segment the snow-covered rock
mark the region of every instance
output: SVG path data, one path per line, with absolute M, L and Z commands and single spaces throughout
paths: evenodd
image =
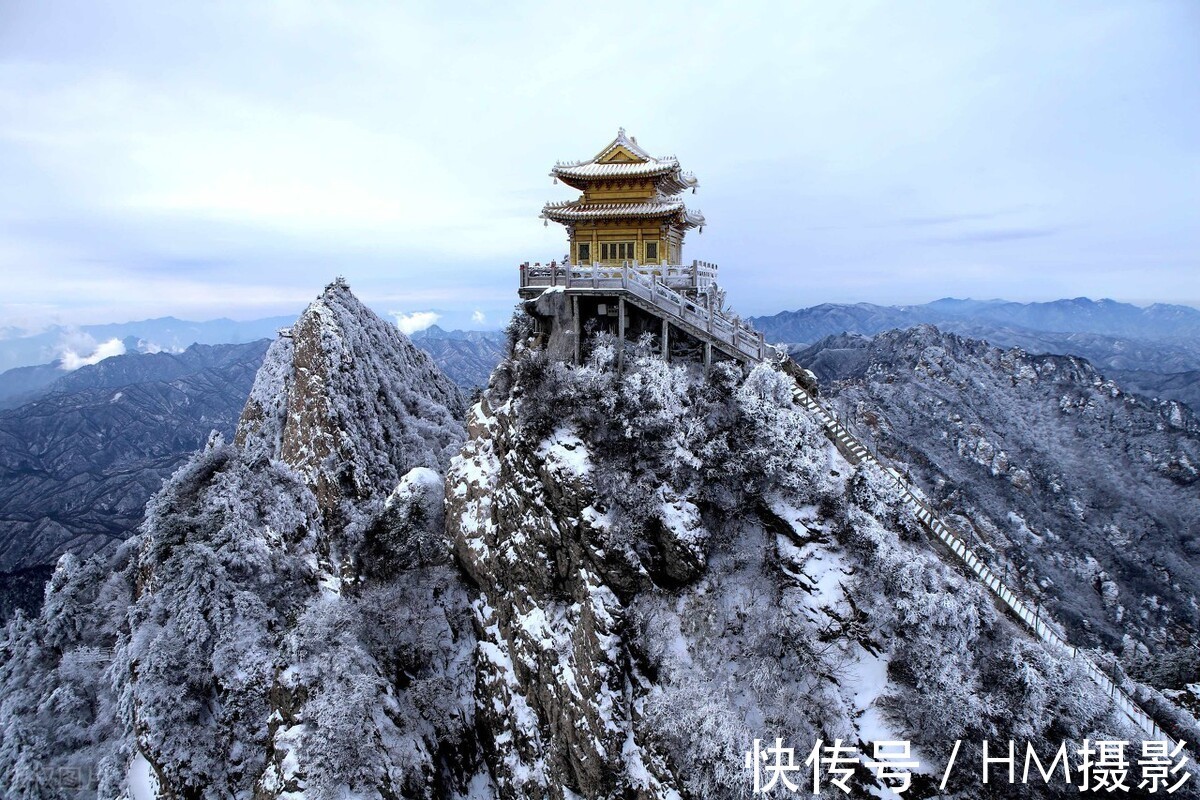
M 143 791 L 151 774 L 161 797 L 427 797 L 468 788 L 479 771 L 471 702 L 474 646 L 466 588 L 453 564 L 444 530 L 442 469 L 463 438 L 461 393 L 395 327 L 373 315 L 340 281 L 332 283 L 267 354 L 232 445 L 216 437 L 172 477 L 150 504 L 141 532 L 111 557 L 61 564 L 39 620 L 16 620 L 5 642 L 3 728 L 13 733 L 0 740 L 0 780 L 11 797 L 45 797 L 47 771 L 86 761 L 102 798 Z M 73 691 L 71 727 L 45 705 Z M 103 657 L 87 668 L 80 661 L 97 651 Z
M 447 475 L 447 525 L 475 593 L 476 712 L 487 762 L 503 798 L 646 797 L 742 797 L 751 788 L 743 760 L 754 739 L 783 738 L 805 753 L 818 738 L 867 745 L 880 737 L 910 739 L 919 758 L 943 764 L 955 739 L 965 740 L 962 758 L 977 757 L 982 738 L 1025 738 L 1046 749 L 1056 737 L 1131 732 L 1076 664 L 1048 651 L 1001 613 L 985 589 L 941 562 L 882 471 L 856 469 L 844 461 L 805 411 L 793 405 L 788 378 L 763 365 L 747 374 L 725 363 L 705 378 L 696 366 L 671 365 L 636 347 L 618 373 L 611 342 L 599 341 L 588 364 L 574 369 L 520 346 L 470 413 L 468 440 Z M 975 797 L 978 786 L 961 779 L 952 796 Z

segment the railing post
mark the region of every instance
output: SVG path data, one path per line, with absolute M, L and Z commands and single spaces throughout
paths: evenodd
M 550 265 L 551 281 L 551 285 L 552 287 L 557 285 L 557 270 L 554 262 L 552 261 Z
M 579 294 L 573 294 L 572 299 L 573 322 L 572 324 L 574 337 L 573 348 L 573 361 L 575 365 L 579 365 L 581 358 L 581 322 L 579 308 Z
M 618 332 L 620 340 L 618 354 L 618 371 L 622 370 L 623 366 L 625 350 L 626 320 L 626 315 L 625 298 L 622 296 L 618 298 Z

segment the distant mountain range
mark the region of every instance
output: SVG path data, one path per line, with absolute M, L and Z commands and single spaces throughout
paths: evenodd
M 823 304 L 796 311 L 785 311 L 773 316 L 752 318 L 754 325 L 772 340 L 808 344 L 827 336 L 848 332 L 870 335 L 887 330 L 923 324 L 969 323 L 978 325 L 989 323 L 996 328 L 1067 334 L 1094 334 L 1114 338 L 1131 338 L 1157 341 L 1165 339 L 1200 339 L 1200 310 L 1182 305 L 1155 304 L 1145 308 L 1106 299 L 1096 301 L 1085 298 L 1066 299 L 1049 302 L 1021 303 L 998 300 L 983 301 L 946 298 L 921 305 L 883 306 L 866 303 L 848 304 Z
M 179 354 L 133 354 L 114 357 L 64 376 L 34 402 L 0 412 L 0 570 L 9 571 L 49 564 L 66 550 L 89 555 L 112 541 L 126 538 L 140 523 L 146 501 L 189 454 L 204 444 L 213 429 L 230 436 L 269 342 L 261 340 L 241 345 L 195 345 Z
M 265 338 L 274 338 L 279 328 L 287 326 L 295 320 L 294 314 L 247 321 L 237 321 L 224 318 L 200 322 L 167 317 L 122 323 L 78 326 L 57 326 L 35 333 L 29 333 L 12 328 L 0 329 L 0 372 L 20 367 L 49 364 L 60 360 L 66 351 L 85 358 L 98 344 L 116 339 L 124 344 L 127 352 L 180 352 L 193 344 L 231 344 L 246 343 Z
M 180 352 L 141 353 L 133 351 L 64 373 L 59 363 L 16 368 L 0 374 L 0 619 L 7 617 L 13 607 L 36 607 L 50 565 L 64 550 L 86 555 L 129 535 L 139 526 L 146 501 L 189 455 L 204 444 L 212 430 L 231 435 L 270 339 L 241 344 L 193 345 Z M 467 392 L 484 385 L 506 346 L 503 332 L 446 331 L 436 326 L 411 337 L 415 345 L 431 354 L 442 370 Z
M 442 369 L 455 383 L 468 392 L 487 385 L 491 372 L 505 355 L 507 344 L 506 335 L 500 331 L 447 331 L 434 325 L 426 329 L 415 333 L 410 337 L 413 343 L 430 354 Z
M 1092 362 L 1104 375 L 1141 394 L 1178 400 L 1200 408 L 1200 310 L 1180 305 L 1156 304 L 1145 308 L 1109 300 L 1095 301 L 1085 298 L 1036 303 L 964 300 L 948 298 L 921 305 L 885 306 L 870 304 L 825 304 L 750 320 L 771 341 L 792 344 L 793 350 L 842 333 L 873 334 L 925 324 L 1005 348 L 1018 347 L 1028 352 L 1080 356 Z
M 0 409 L 12 408 L 34 399 L 82 361 L 100 361 L 97 350 L 103 343 L 120 342 L 111 349 L 119 354 L 181 353 L 193 344 L 238 344 L 271 338 L 294 321 L 294 317 L 282 316 L 246 321 L 223 319 L 195 322 L 166 317 L 158 319 L 71 328 L 59 326 L 34 334 L 26 334 L 12 328 L 0 329 Z M 447 331 L 435 325 L 413 334 L 412 340 L 435 357 L 449 376 L 465 389 L 485 385 L 492 369 L 502 356 L 506 338 L 501 331 Z

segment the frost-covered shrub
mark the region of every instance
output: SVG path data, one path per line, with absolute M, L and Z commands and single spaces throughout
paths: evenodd
M 665 483 L 678 495 L 699 503 L 706 513 L 740 514 L 748 497 L 778 492 L 802 502 L 831 502 L 840 491 L 827 470 L 823 433 L 810 416 L 792 403 L 793 380 L 764 363 L 747 373 L 733 362 L 718 362 L 705 377 L 698 365 L 662 360 L 648 335 L 636 343 L 626 343 L 622 369 L 617 369 L 619 341 L 608 333 L 594 335 L 586 363 L 575 367 L 551 359 L 542 351 L 524 351 L 507 366 L 514 376 L 512 394 L 518 403 L 520 428 L 530 442 L 537 442 L 564 425 L 583 433 L 599 465 L 593 477 L 598 494 L 618 508 L 617 527 L 625 531 L 632 548 L 659 504 L 657 486 Z
M 307 566 L 289 557 L 282 543 L 301 543 L 319 526 L 319 513 L 311 494 L 286 470 L 272 463 L 252 470 L 225 446 L 217 444 L 182 470 L 149 506 L 141 535 L 142 549 L 135 570 L 141 591 L 130 611 L 131 639 L 118 653 L 117 663 L 131 678 L 123 687 L 122 704 L 137 730 L 139 746 L 169 784 L 198 797 L 221 797 L 250 789 L 264 767 L 268 749 L 268 698 L 279 663 L 277 631 L 297 613 L 297 603 L 314 579 Z
M 116 796 L 122 786 L 132 741 L 118 716 L 117 697 L 112 687 L 110 665 L 114 645 L 125 628 L 125 613 L 131 594 L 127 565 L 137 545 L 127 542 L 112 553 L 101 553 L 83 562 L 69 555 L 63 557 L 48 588 L 48 596 L 37 618 L 29 619 L 19 612 L 0 635 L 0 686 L 5 687 L 0 700 L 0 786 L 5 787 L 7 798 L 76 798 L 79 792 L 97 791 L 102 798 Z
M 428 468 L 416 468 L 405 475 L 365 531 L 356 562 L 361 573 L 372 578 L 390 579 L 405 571 L 418 566 L 449 563 L 450 553 L 444 529 L 444 483 L 440 475 Z
M 748 375 L 735 394 L 739 418 L 729 448 L 728 469 L 746 481 L 746 492 L 761 495 L 775 491 L 784 493 L 797 502 L 811 502 L 838 490 L 827 468 L 824 434 L 811 415 L 796 408 L 791 397 L 796 385 L 790 377 L 766 364 L 758 364 Z

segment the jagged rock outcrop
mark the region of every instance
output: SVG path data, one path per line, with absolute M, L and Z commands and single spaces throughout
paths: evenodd
M 454 568 L 441 510 L 443 467 L 464 437 L 460 391 L 396 329 L 367 310 L 339 281 L 305 311 L 290 334 L 271 345 L 232 445 L 215 436 L 152 500 L 140 533 L 109 559 L 61 564 L 40 618 L 13 622 L 4 654 L 5 684 L 23 690 L 5 705 L 0 777 L 13 797 L 54 797 L 53 768 L 88 758 L 100 797 L 117 797 L 131 779 L 154 780 L 162 796 L 178 798 L 277 797 L 430 797 L 467 789 L 479 769 L 471 701 L 473 638 L 465 588 Z M 55 728 L 44 710 L 66 687 L 100 701 L 73 705 L 76 733 Z M 117 722 L 88 714 L 119 709 Z M 115 691 L 96 678 L 107 666 Z M 113 616 L 96 620 L 97 604 Z M 89 654 L 100 666 L 78 666 Z M 50 631 L 62 631 L 48 648 Z
M 805 754 L 817 740 L 858 743 L 909 738 L 928 772 L 943 764 L 955 739 L 963 740 L 962 758 L 978 760 L 981 739 L 1023 739 L 1051 753 L 1064 737 L 1134 735 L 1071 660 L 1047 651 L 1001 614 L 981 586 L 941 563 L 884 474 L 845 463 L 805 412 L 792 405 L 789 379 L 765 365 L 746 375 L 730 365 L 717 366 L 710 377 L 641 352 L 627 354 L 623 374 L 614 369 L 614 343 L 599 341 L 588 365 L 572 369 L 523 347 L 494 374 L 493 385 L 471 412 L 468 442 L 447 475 L 448 523 L 459 559 L 478 591 L 472 606 L 478 643 L 476 709 L 486 757 L 502 798 L 741 797 L 752 785 L 743 760 L 754 739 L 782 737 Z M 1076 790 L 1041 786 L 998 788 L 997 797 L 1044 797 Z M 952 780 L 950 796 L 979 797 L 978 774 Z M 859 793 L 881 788 L 867 770 L 852 777 Z M 928 777 L 917 776 L 915 796 L 932 796 Z

